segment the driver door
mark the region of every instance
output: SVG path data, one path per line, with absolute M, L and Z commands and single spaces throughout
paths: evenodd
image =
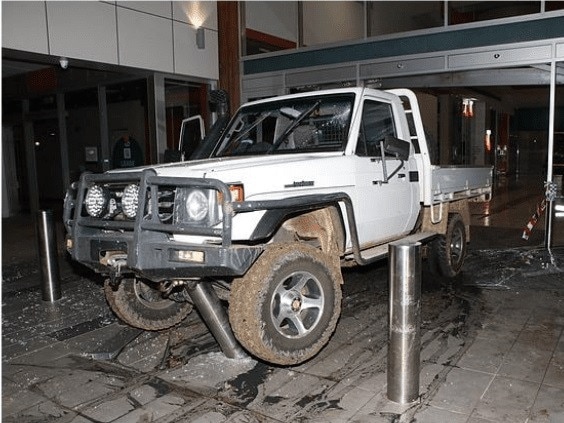
M 410 160 L 403 161 L 390 154 L 383 154 L 381 144 L 386 136 L 398 137 L 397 125 L 394 119 L 392 100 L 365 98 L 355 155 L 357 179 L 356 183 L 357 193 L 357 203 L 355 207 L 360 243 L 362 247 L 368 247 L 405 234 L 410 231 L 417 215 L 418 199 L 418 188 L 417 181 L 410 181 L 410 176 L 414 179 L 410 171 Z

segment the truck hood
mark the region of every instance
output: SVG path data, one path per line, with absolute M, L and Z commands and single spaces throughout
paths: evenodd
M 197 178 L 211 178 L 220 180 L 226 183 L 243 183 L 246 198 L 279 198 L 282 192 L 285 197 L 289 191 L 316 191 L 339 190 L 339 186 L 349 186 L 354 184 L 354 176 L 348 163 L 350 159 L 341 152 L 261 156 L 219 158 L 150 166 L 143 169 L 153 169 L 159 176 Z
M 235 157 L 217 158 L 170 164 L 160 165 L 151 167 L 161 176 L 205 177 L 222 179 L 220 175 L 227 173 L 238 172 L 242 170 L 246 171 L 266 167 L 274 169 L 287 166 L 294 166 L 304 162 L 311 163 L 326 159 L 330 157 L 341 157 L 343 153 L 324 153 L 322 154 L 302 154 L 282 155 Z

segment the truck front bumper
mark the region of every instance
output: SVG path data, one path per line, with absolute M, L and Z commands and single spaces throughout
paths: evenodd
M 231 241 L 231 229 L 232 211 L 230 202 L 223 202 L 223 221 L 221 227 L 202 227 L 192 228 L 182 224 L 163 223 L 159 211 L 160 186 L 189 187 L 215 190 L 224 198 L 230 198 L 228 187 L 220 181 L 202 179 L 158 177 L 151 170 L 142 173 L 90 174 L 83 175 L 80 182 L 70 189 L 65 200 L 64 221 L 67 231 L 67 248 L 72 258 L 100 273 L 107 274 L 132 273 L 156 282 L 172 280 L 212 277 L 230 277 L 244 275 L 263 250 L 263 246 L 234 245 Z M 95 183 L 117 190 L 129 183 L 139 183 L 139 198 L 138 215 L 135 220 L 92 218 L 85 213 L 83 206 L 87 189 Z M 187 243 L 174 240 L 174 234 L 187 234 L 218 239 L 218 243 Z
M 168 240 L 156 240 L 139 244 L 134 242 L 134 237 L 114 236 L 103 235 L 98 237 L 89 235 L 77 235 L 68 238 L 67 245 L 72 258 L 100 273 L 107 274 L 118 271 L 111 257 L 123 256 L 126 260 L 127 265 L 119 269 L 120 273 L 130 272 L 156 282 L 160 281 L 193 278 L 242 276 L 262 252 L 262 247 L 236 246 L 224 247 L 216 245 L 187 244 Z

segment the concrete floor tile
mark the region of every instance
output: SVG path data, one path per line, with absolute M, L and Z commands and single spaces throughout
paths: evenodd
M 541 383 L 544 376 L 552 355 L 552 351 L 548 351 L 541 347 L 541 349 L 535 347 L 527 343 L 519 343 L 514 344 L 510 351 L 506 355 L 502 364 L 499 370 L 499 375 L 516 379 Z
M 442 352 L 438 357 L 436 363 L 445 365 L 454 364 L 453 362 L 456 358 L 465 344 L 465 340 L 451 335 L 447 335 L 446 338 L 446 342 L 444 346 L 444 350 Z
M 470 415 L 458 413 L 452 411 L 436 408 L 432 406 L 427 406 L 415 414 L 415 421 L 418 423 L 437 423 L 441 422 L 456 423 L 466 423 Z
M 387 381 L 387 377 L 386 370 L 382 370 L 382 371 L 368 375 L 364 378 L 356 380 L 352 383 L 347 379 L 342 380 L 341 383 L 344 383 L 355 386 L 356 385 L 357 387 L 373 394 L 385 393 Z
M 155 421 L 163 417 L 172 413 L 183 406 L 186 402 L 184 398 L 179 395 L 175 393 L 171 393 L 157 398 L 144 406 L 143 408 L 151 411 L 151 419 L 148 421 Z
M 185 423 L 199 421 L 203 423 L 217 422 L 220 423 L 280 423 L 280 420 L 273 419 L 269 417 L 260 415 L 255 415 L 252 411 L 234 409 L 228 410 L 226 406 L 220 407 L 221 411 L 207 409 L 202 413 L 201 408 L 206 405 L 203 400 L 202 403 L 198 405 L 191 404 L 180 408 L 158 419 L 158 423 Z M 136 421 L 133 423 L 139 423 Z
M 422 342 L 422 347 L 420 355 L 421 362 L 431 362 L 441 364 L 437 362 L 437 358 L 442 350 L 443 346 L 443 341 L 441 340 L 442 334 L 439 332 L 438 336 L 430 340 L 424 344 Z
M 555 350 L 556 351 L 564 354 L 564 328 L 563 331 L 561 335 L 558 343 Z M 564 323 L 562 326 L 564 327 Z
M 124 383 L 122 378 L 104 374 L 104 373 L 80 370 L 63 370 L 60 375 L 42 383 L 35 385 L 42 394 L 65 407 L 71 408 L 92 402 L 99 398 L 116 391 L 122 387 Z
M 370 401 L 376 396 L 373 393 L 354 387 L 338 384 L 327 390 L 323 397 L 316 401 L 308 404 L 304 404 L 302 409 L 292 416 L 293 421 L 308 421 L 312 420 L 320 422 L 346 421 L 351 418 Z
M 504 357 L 509 351 L 514 341 L 504 337 L 495 339 L 483 338 L 478 336 L 469 347 L 457 363 L 457 366 L 466 369 L 485 372 L 493 374 L 497 372 L 503 362 Z
M 546 386 L 542 386 L 539 391 L 531 412 L 530 422 L 539 423 L 555 423 L 564 422 L 564 388 L 555 388 Z
M 75 417 L 70 421 L 67 423 L 97 423 L 80 415 Z
M 165 402 L 159 405 L 154 403 L 155 408 L 151 408 L 151 404 L 137 409 L 130 413 L 116 420 L 111 423 L 134 423 L 147 422 L 170 423 L 198 422 L 203 423 L 225 423 L 229 422 L 238 423 L 273 423 L 277 421 L 266 417 L 260 419 L 251 412 L 247 410 L 243 410 L 223 402 L 212 399 L 202 400 L 195 402 L 190 401 L 181 406 L 176 402 L 170 398 L 161 397 Z
M 129 413 L 136 407 L 128 397 L 123 396 L 111 400 L 102 402 L 93 407 L 82 410 L 81 413 L 87 417 L 100 422 L 110 422 Z
M 497 420 L 489 420 L 473 416 L 472 414 L 468 419 L 466 423 L 498 423 Z
M 354 374 L 363 376 L 367 372 L 377 371 L 382 368 L 382 364 L 386 354 L 386 343 L 381 339 L 375 339 L 369 336 L 363 336 L 360 338 L 355 338 L 350 343 L 343 345 L 335 351 L 319 360 L 315 360 L 315 363 L 305 369 L 305 373 L 321 377 L 340 380 L 346 377 L 354 377 Z
M 251 371 L 258 363 L 251 358 L 237 359 L 228 359 L 223 353 L 213 352 L 214 353 L 203 354 L 190 359 L 188 363 L 178 368 L 161 372 L 158 376 L 162 379 L 178 385 L 184 386 L 194 391 L 208 395 L 215 395 L 223 386 L 228 381 L 235 378 L 239 375 Z
M 16 416 L 3 416 L 2 421 L 7 423 L 13 421 L 14 423 L 35 422 L 44 422 L 66 420 L 73 419 L 76 415 L 76 413 L 60 406 L 54 402 L 48 401 L 43 401 L 21 411 Z
M 352 417 L 351 422 L 360 423 L 387 423 L 400 416 L 394 416 L 384 411 L 390 406 L 390 402 L 387 397 L 385 392 L 376 395 Z
M 474 407 L 479 401 L 493 379 L 492 375 L 484 373 L 461 369 L 454 368 L 448 374 L 446 379 L 441 385 L 436 393 L 428 403 L 433 407 L 457 413 L 470 415 Z
M 152 404 L 161 409 L 158 419 L 158 423 L 171 423 L 192 422 L 194 415 L 200 415 L 201 410 L 216 409 L 221 409 L 221 403 L 195 395 L 188 395 L 184 392 L 177 396 L 183 400 L 182 404 L 177 401 L 171 401 L 165 397 L 165 401 L 168 401 L 168 405 L 160 406 L 156 403 L 151 402 L 144 405 L 128 415 L 119 419 L 124 420 L 132 420 L 136 415 L 138 418 L 142 416 L 155 418 L 158 414 L 147 414 L 146 411 L 152 411 Z M 237 414 L 239 408 L 229 408 L 225 407 L 226 412 L 224 418 L 228 419 Z M 252 413 L 245 410 L 241 410 L 250 415 Z M 166 414 L 161 413 L 166 409 Z M 177 408 L 174 404 L 179 406 Z M 253 420 L 249 420 L 251 423 Z M 245 422 L 245 420 L 240 421 Z
M 543 384 L 564 389 L 564 351 L 556 350 L 553 355 L 548 366 L 545 376 L 543 380 Z
M 379 342 L 377 345 L 370 346 L 370 340 L 368 343 L 346 346 L 341 350 L 335 352 L 321 360 L 316 360 L 315 364 L 303 372 L 315 376 L 335 380 L 341 383 L 356 385 L 361 384 L 374 393 L 374 387 L 364 385 L 365 381 L 386 371 L 386 367 L 387 345 Z
M 512 342 L 516 340 L 528 319 L 528 315 L 522 311 L 520 315 L 518 312 L 508 313 L 503 308 L 495 314 L 486 316 L 483 321 L 479 330 L 478 334 L 481 338 L 490 339 L 495 339 L 506 338 L 508 342 Z
M 526 325 L 518 337 L 517 342 L 525 345 L 529 345 L 537 349 L 544 349 L 552 352 L 557 345 L 562 331 L 562 326 L 555 324 L 554 319 L 558 314 L 557 312 L 553 314 L 552 319 L 544 319 L 540 322 L 535 324 L 530 322 Z
M 335 333 L 332 337 L 330 342 L 315 359 L 295 368 L 296 370 L 318 376 L 340 379 L 345 375 L 352 371 L 362 363 L 365 355 L 382 355 L 382 348 L 386 353 L 387 339 L 387 334 L 375 329 L 387 325 L 387 309 L 382 311 L 382 307 L 369 307 L 353 317 L 349 316 L 340 320 Z
M 57 394 L 55 398 L 57 402 L 66 407 L 73 408 L 81 406 L 92 402 L 98 400 L 98 399 L 116 391 L 116 388 L 96 381 L 92 381 L 73 389 L 66 390 Z
M 151 385 L 145 384 L 138 387 L 129 392 L 129 396 L 140 405 L 144 405 L 148 403 L 157 398 L 158 394 L 157 389 Z
M 52 341 L 42 336 L 24 341 L 16 341 L 2 337 L 2 360 L 5 362 L 21 362 L 19 361 L 29 362 L 28 357 L 34 355 L 39 351 L 46 351 L 49 349 L 53 349 Z M 19 337 L 17 333 L 16 337 Z
M 2 384 L 1 388 L 2 398 L 9 398 L 16 395 L 20 392 L 27 388 L 26 386 L 22 386 L 19 384 L 11 380 L 4 376 L 2 378 Z
M 57 342 L 42 340 L 38 342 L 33 341 L 28 344 L 25 349 L 18 348 L 16 351 L 6 351 L 6 355 L 11 357 L 6 359 L 6 360 L 14 364 L 21 364 L 41 366 L 66 356 L 74 352 L 63 342 Z M 3 347 L 3 361 L 4 359 L 4 349 Z
M 4 383 L 2 388 L 2 417 L 5 418 L 9 416 L 17 416 L 23 410 L 27 409 L 45 401 L 45 398 L 38 394 L 39 393 L 32 392 L 26 389 L 21 391 L 15 391 L 7 393 L 4 392 Z
M 534 399 L 540 385 L 537 383 L 512 379 L 496 376 L 486 392 L 476 406 L 471 417 L 486 419 L 499 423 L 514 423 L 525 422 L 528 417 L 533 405 Z
M 278 369 L 273 374 L 271 379 L 268 379 L 259 386 L 255 399 L 248 404 L 247 409 L 257 412 L 261 414 L 285 421 L 290 421 L 306 407 L 314 409 L 327 407 L 331 405 L 327 400 L 329 394 L 335 382 L 310 375 L 298 373 L 284 369 Z
M 445 372 L 446 369 L 450 369 L 450 367 L 437 364 L 433 363 L 422 363 L 420 373 L 420 395 L 424 395 L 431 387 L 436 382 L 438 378 L 441 373 Z
M 41 383 L 54 377 L 60 374 L 60 369 L 51 367 L 20 365 L 16 366 L 11 366 L 19 371 L 15 372 L 11 372 L 7 374 L 3 372 L 3 380 L 8 379 L 13 382 L 18 386 L 22 388 L 27 388 L 32 385 Z M 5 387 L 3 382 L 3 392 Z
M 454 324 L 450 324 L 436 332 L 436 336 L 421 343 L 421 350 L 420 357 L 422 362 L 432 362 L 437 364 L 448 365 L 457 355 L 463 346 L 464 346 L 465 340 L 451 334 L 452 331 L 456 331 L 456 328 Z

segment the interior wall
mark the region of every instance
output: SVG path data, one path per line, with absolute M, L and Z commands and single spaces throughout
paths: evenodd
M 297 43 L 298 39 L 297 33 L 298 11 L 298 1 L 249 1 L 245 3 L 245 27 L 251 29 Z
M 442 11 L 443 1 L 375 1 L 371 3 L 371 29 L 370 36 L 375 36 L 441 26 L 443 23 Z
M 112 64 L 209 79 L 219 79 L 217 16 L 216 2 L 181 1 L 153 2 L 134 1 L 112 2 L 88 1 L 32 1 L 28 2 L 6 1 L 2 3 L 2 46 L 6 48 L 69 58 L 71 67 L 73 58 L 102 63 Z M 196 46 L 196 32 L 198 27 L 204 28 L 205 48 L 201 49 Z
M 351 1 L 305 1 L 303 4 L 303 20 L 304 24 L 303 33 L 303 42 L 305 46 L 310 46 L 319 44 L 358 39 L 362 39 L 364 36 L 365 25 L 364 20 L 364 6 L 363 2 Z

